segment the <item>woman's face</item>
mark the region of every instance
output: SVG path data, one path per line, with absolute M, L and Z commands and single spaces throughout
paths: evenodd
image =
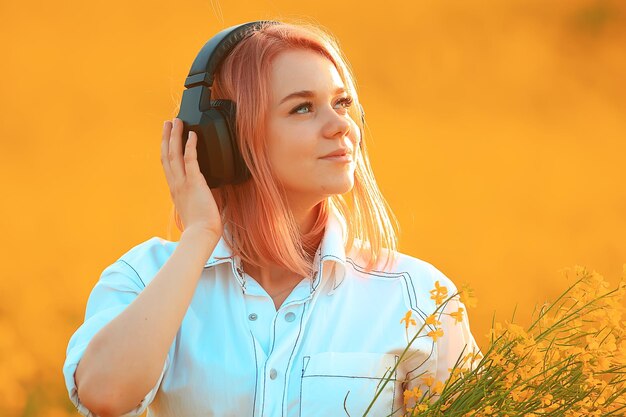
M 272 66 L 270 83 L 271 93 L 267 136 L 270 161 L 280 182 L 284 185 L 289 200 L 295 203 L 315 204 L 330 195 L 346 193 L 353 187 L 356 161 L 358 157 L 360 136 L 359 129 L 346 110 L 350 105 L 350 96 L 343 90 L 344 84 L 332 62 L 316 52 L 305 50 L 290 50 L 277 55 Z M 324 158 L 327 154 L 345 150 L 345 157 Z

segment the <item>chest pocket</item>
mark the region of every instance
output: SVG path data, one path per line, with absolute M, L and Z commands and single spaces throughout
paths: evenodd
M 301 380 L 300 417 L 339 417 L 344 416 L 361 417 L 371 402 L 379 388 L 395 366 L 398 356 L 393 354 L 369 353 L 358 352 L 352 353 L 326 352 L 304 357 Z M 395 371 L 366 415 L 370 417 L 385 417 L 393 414 L 394 392 L 396 384 L 396 375 Z

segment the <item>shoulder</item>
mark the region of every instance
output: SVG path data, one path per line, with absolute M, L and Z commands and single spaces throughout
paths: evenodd
M 431 298 L 431 291 L 437 288 L 445 287 L 447 290 L 447 296 L 451 296 L 457 292 L 457 288 L 451 279 L 438 268 L 431 263 L 403 253 L 399 253 L 396 269 L 403 272 L 408 275 L 405 297 L 406 306 L 424 312 L 433 312 L 437 307 L 435 300 Z
M 449 294 L 451 295 L 457 292 L 457 288 L 452 279 L 433 264 L 427 261 L 402 252 L 395 252 L 395 259 L 385 266 L 386 257 L 389 253 L 386 249 L 371 271 L 366 271 L 366 258 L 357 251 L 350 251 L 350 255 L 347 258 L 347 264 L 355 270 L 355 272 L 365 278 L 376 279 L 384 278 L 395 280 L 399 280 L 402 284 L 405 294 L 411 305 L 415 303 L 422 304 L 425 299 L 430 301 L 430 292 L 437 285 L 447 288 Z
M 418 286 L 432 289 L 437 281 L 443 286 L 447 286 L 449 290 L 455 290 L 456 287 L 450 278 L 434 265 L 427 261 L 405 253 L 397 251 L 392 254 L 388 249 L 383 248 L 379 257 L 369 274 L 372 277 L 392 277 L 405 276 L 413 281 Z M 355 245 L 347 254 L 346 260 L 353 268 L 359 272 L 366 272 L 366 267 L 369 254 L 368 249 L 362 249 L 361 242 L 355 239 Z M 386 262 L 388 257 L 390 258 L 389 263 Z
M 144 286 L 146 286 L 169 258 L 179 242 L 169 241 L 160 237 L 154 236 L 147 240 L 137 244 L 120 256 L 112 266 L 125 268 L 137 276 Z
M 452 280 L 438 268 L 430 262 L 418 258 L 401 252 L 397 252 L 397 261 L 391 269 L 399 273 L 404 273 L 409 275 L 413 284 L 421 290 L 425 290 L 429 291 L 434 288 L 437 282 L 441 286 L 446 286 L 450 294 L 456 292 L 456 287 Z

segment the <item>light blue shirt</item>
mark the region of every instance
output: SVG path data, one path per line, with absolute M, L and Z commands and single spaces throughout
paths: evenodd
M 149 417 L 245 417 L 345 417 L 344 404 L 352 417 L 361 416 L 369 404 L 381 380 L 394 365 L 426 316 L 436 309 L 429 292 L 438 280 L 452 295 L 456 290 L 452 282 L 431 264 L 405 254 L 386 272 L 376 268 L 369 273 L 364 270 L 366 262 L 353 250 L 347 255 L 344 248 L 345 225 L 332 209 L 324 236 L 314 260 L 314 273 L 300 282 L 277 311 L 272 299 L 256 280 L 242 271 L 240 259 L 233 256 L 223 237 L 206 263 L 189 307 L 169 351 L 159 380 L 138 406 L 123 416 L 138 416 L 148 408 Z M 153 237 L 134 247 L 105 269 L 89 296 L 84 322 L 70 338 L 63 370 L 69 397 L 82 415 L 95 416 L 79 401 L 74 375 L 79 361 L 93 336 L 132 302 L 150 282 L 175 249 L 177 243 Z M 460 324 L 444 314 L 439 320 L 445 336 L 435 342 L 428 336 L 417 339 L 368 414 L 373 417 L 404 414 L 403 391 L 423 384 L 418 376 L 425 372 L 442 381 L 463 350 L 477 348 L 466 317 Z M 416 324 L 407 329 L 402 319 L 409 309 Z M 453 299 L 446 311 L 456 311 L 462 304 Z M 146 349 L 150 349 L 150 340 L 138 340 Z

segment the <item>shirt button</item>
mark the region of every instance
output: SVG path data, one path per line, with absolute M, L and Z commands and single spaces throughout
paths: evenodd
M 249 320 L 253 321 L 257 319 L 257 317 L 258 317 L 256 313 L 252 313 L 248 316 Z
M 277 373 L 276 369 L 271 369 L 269 375 L 272 380 L 276 379 L 277 375 Z
M 288 322 L 292 322 L 294 321 L 296 316 L 295 315 L 293 312 L 288 312 L 285 316 L 285 320 Z

